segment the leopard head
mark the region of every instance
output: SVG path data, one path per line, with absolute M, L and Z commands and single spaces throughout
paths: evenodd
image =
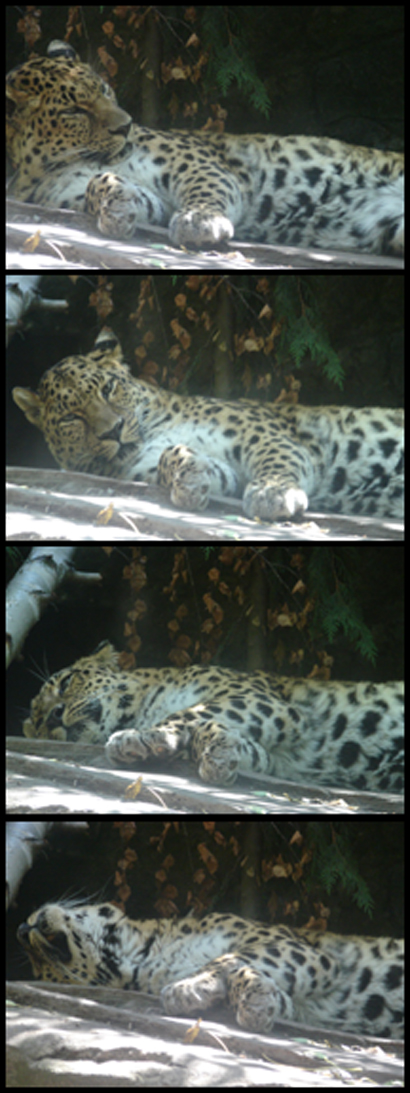
M 13 388 L 13 398 L 30 422 L 40 429 L 51 452 L 57 463 L 66 469 L 121 478 L 132 478 L 141 445 L 141 434 L 137 411 L 154 395 L 154 389 L 143 381 L 135 379 L 120 358 L 119 348 L 113 343 L 104 343 L 86 356 L 69 357 L 52 367 L 42 376 L 37 392 L 24 388 Z
M 33 185 L 41 179 L 49 165 L 63 165 L 94 154 L 97 160 L 102 157 L 105 164 L 119 155 L 125 147 L 131 122 L 130 116 L 118 106 L 114 92 L 89 66 L 80 62 L 74 57 L 59 57 L 33 58 L 10 72 L 6 79 L 6 119 L 7 149 L 11 162 L 18 172 L 13 184 L 13 193 L 28 200 Z

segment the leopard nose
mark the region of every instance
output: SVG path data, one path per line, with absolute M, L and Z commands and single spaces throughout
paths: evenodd
M 107 114 L 107 123 L 109 131 L 113 133 L 122 132 L 125 136 L 128 133 L 132 122 L 132 119 L 130 115 L 115 104 L 115 107 L 110 103 L 110 108 Z
M 111 429 L 99 434 L 101 440 L 113 440 L 120 444 L 121 442 L 121 434 L 124 422 L 124 418 L 119 418 L 116 423 Z
M 126 138 L 128 135 L 131 125 L 131 119 L 128 124 L 122 125 L 114 128 L 110 127 L 108 131 L 116 135 L 120 134 Z

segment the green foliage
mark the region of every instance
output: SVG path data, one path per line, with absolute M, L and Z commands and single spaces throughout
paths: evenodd
M 326 330 L 322 321 L 312 287 L 305 279 L 297 276 L 279 276 L 273 293 L 275 313 L 277 321 L 282 323 L 282 329 L 276 352 L 278 362 L 283 368 L 290 360 L 299 369 L 308 354 L 312 361 L 322 369 L 327 378 L 341 388 L 343 387 L 344 371 L 338 355 L 332 347 Z
M 340 628 L 349 637 L 361 655 L 368 658 L 370 662 L 375 663 L 377 655 L 377 648 L 370 630 L 364 621 L 360 607 L 351 597 L 348 589 L 339 586 L 338 590 L 320 605 L 317 616 L 324 633 L 329 641 L 333 641 L 335 635 Z
M 232 83 L 235 83 L 244 96 L 259 112 L 268 118 L 271 105 L 265 86 L 257 74 L 255 63 L 249 51 L 248 35 L 241 12 L 252 9 L 241 8 L 209 7 L 201 8 L 201 25 L 205 45 L 210 54 L 206 75 L 206 85 L 215 84 L 221 95 L 226 96 Z
M 353 644 L 358 652 L 374 664 L 377 657 L 377 647 L 372 634 L 363 617 L 362 609 L 355 590 L 355 580 L 349 567 L 350 548 L 346 548 L 346 565 L 340 553 L 335 553 L 332 548 L 320 547 L 313 550 L 308 563 L 309 581 L 310 592 L 315 595 L 316 601 L 313 623 L 319 633 L 324 633 L 329 641 L 333 641 L 337 633 L 340 629 Z
M 306 882 L 307 888 L 311 890 L 316 885 L 322 886 L 329 895 L 337 885 L 341 885 L 351 896 L 354 903 L 371 918 L 373 914 L 374 900 L 366 883 L 360 874 L 352 849 L 354 845 L 355 835 L 354 825 L 321 823 L 309 823 L 307 840 L 314 850 L 310 875 Z
M 12 562 L 17 566 L 23 561 L 21 552 L 18 548 L 10 546 L 6 546 L 6 551 L 8 559 Z
M 200 548 L 204 555 L 207 562 L 209 561 L 215 549 L 215 548 L 206 546 L 208 547 L 204 547 Z

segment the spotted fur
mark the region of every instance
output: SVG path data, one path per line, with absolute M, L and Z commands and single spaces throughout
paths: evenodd
M 101 233 L 123 239 L 132 237 L 139 225 L 168 225 L 171 241 L 177 246 L 207 248 L 232 238 L 306 247 L 312 246 L 399 255 L 404 251 L 404 158 L 401 154 L 354 146 L 331 138 L 308 136 L 233 135 L 210 132 L 155 131 L 133 123 L 131 117 L 118 106 L 114 92 L 88 65 L 80 63 L 70 46 L 53 42 L 49 57 L 35 57 L 9 73 L 6 83 L 7 109 L 7 150 L 15 171 L 11 191 L 22 200 L 91 213 Z
M 45 372 L 36 391 L 15 387 L 13 397 L 30 422 L 40 429 L 58 465 L 68 469 L 127 479 L 138 478 L 165 487 L 176 507 L 203 510 L 211 498 L 241 497 L 246 516 L 270 522 L 303 514 L 308 507 L 322 511 L 401 518 L 403 514 L 404 436 L 404 411 L 399 409 L 303 406 L 283 403 L 262 405 L 248 400 L 228 401 L 204 397 L 183 397 L 134 378 L 124 363 L 116 337 L 108 329 L 102 331 L 89 355 L 69 357 Z
M 199 921 L 191 917 L 178 922 L 167 920 L 132 921 L 111 904 L 70 908 L 60 904 L 48 904 L 35 913 L 18 930 L 18 937 L 31 961 L 35 976 L 50 981 L 120 987 L 160 996 L 165 1013 L 200 1016 L 217 1003 L 228 1003 L 235 1013 L 238 1024 L 257 1033 L 269 1033 L 276 1021 L 284 1018 L 320 1027 L 391 1038 L 403 1037 L 403 941 L 386 938 L 352 937 L 248 922 L 232 914 L 211 914 Z
M 171 760 L 190 755 L 203 781 L 221 784 L 233 783 L 238 773 L 262 772 L 297 781 L 379 791 L 403 789 L 403 686 L 399 683 L 345 683 L 275 677 L 259 671 L 250 675 L 215 666 L 207 667 L 140 669 L 130 673 L 119 668 L 118 655 L 111 644 L 105 641 L 92 656 L 83 658 L 49 678 L 32 702 L 30 715 L 22 727 L 25 736 L 106 744 L 109 759 L 116 765 L 137 766 L 149 759 Z

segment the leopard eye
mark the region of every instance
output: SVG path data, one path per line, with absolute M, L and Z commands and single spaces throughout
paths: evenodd
M 77 105 L 68 106 L 61 110 L 60 117 L 70 117 L 78 115 L 85 115 L 89 114 L 89 111 Z
M 61 681 L 59 685 L 59 694 L 63 695 L 68 686 L 72 677 L 71 674 L 66 676 L 61 680 Z
M 112 378 L 106 382 L 102 388 L 102 393 L 104 398 L 108 398 L 109 396 L 115 388 L 116 384 L 116 379 Z
M 64 705 L 60 704 L 55 706 L 52 713 L 48 719 L 49 724 L 51 720 L 54 722 L 58 723 L 62 717 L 64 712 Z

